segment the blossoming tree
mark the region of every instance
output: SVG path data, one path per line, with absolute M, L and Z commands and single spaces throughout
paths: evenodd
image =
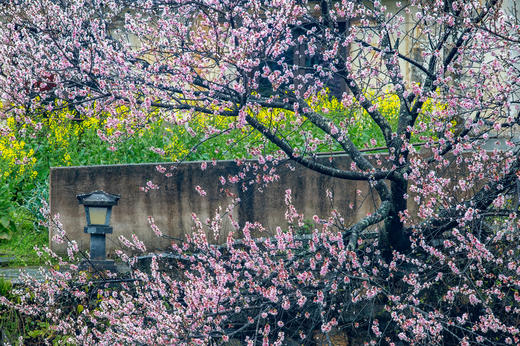
M 520 163 L 518 135 L 518 80 L 519 25 L 503 1 L 354 1 L 256 0 L 24 1 L 3 4 L 0 14 L 0 91 L 4 106 L 1 114 L 38 128 L 32 115 L 69 108 L 85 117 L 104 117 L 108 131 L 99 135 L 111 141 L 156 117 L 187 126 L 192 117 L 226 117 L 226 127 L 207 127 L 206 138 L 234 132 L 230 146 L 253 133 L 261 134 L 263 140 L 251 143 L 248 154 L 257 158 L 264 183 L 276 178 L 275 165 L 289 159 L 314 171 L 340 179 L 367 181 L 379 197 L 376 211 L 350 226 L 341 226 L 339 214 L 317 222 L 311 237 L 297 237 L 291 225 L 271 239 L 256 241 L 249 234 L 262 225 L 235 225 L 246 238 L 239 242 L 230 237 L 226 247 L 209 246 L 200 223 L 194 236 L 184 246 L 174 247 L 175 257 L 186 271 L 177 278 L 160 272 L 154 259 L 150 275 L 135 271 L 136 284 L 121 291 L 100 288 L 96 305 L 82 287 L 59 284 L 68 278 L 56 272 L 54 285 L 33 283 L 34 291 L 22 299 L 22 308 L 44 306 L 48 317 L 61 316 L 52 329 L 73 339 L 105 341 L 123 338 L 130 342 L 198 342 L 235 337 L 251 342 L 284 342 L 287 338 L 309 340 L 317 328 L 327 337 L 334 326 L 354 333 L 361 324 L 371 339 L 391 342 L 400 339 L 410 343 L 454 342 L 519 343 L 518 328 L 519 275 L 517 218 Z M 363 119 L 378 128 L 373 138 L 360 146 L 351 129 Z M 342 158 L 317 159 L 318 152 L 340 150 L 352 163 L 348 166 L 336 164 Z M 55 306 L 65 296 L 83 307 L 72 319 L 70 311 Z M 294 210 L 288 190 L 286 198 L 290 225 L 301 223 L 302 217 Z M 398 99 L 398 108 L 391 115 L 382 106 L 389 98 Z M 375 241 L 366 241 L 366 230 L 379 229 Z M 371 158 L 361 153 L 368 148 L 378 153 Z M 456 178 L 446 174 L 447 169 L 458 171 Z M 136 239 L 127 245 L 141 248 Z M 81 282 L 86 282 L 85 273 L 78 273 Z

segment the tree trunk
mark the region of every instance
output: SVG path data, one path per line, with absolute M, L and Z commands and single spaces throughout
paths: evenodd
M 403 224 L 400 219 L 399 213 L 405 211 L 407 207 L 407 202 L 404 196 L 407 191 L 407 182 L 403 178 L 400 182 L 392 181 L 391 184 L 392 204 L 392 208 L 388 217 L 385 221 L 384 227 L 388 238 L 388 242 L 390 253 L 394 250 L 401 252 L 407 252 L 410 248 L 410 241 L 407 235 Z

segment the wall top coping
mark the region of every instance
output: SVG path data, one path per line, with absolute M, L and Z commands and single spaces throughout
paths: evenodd
M 81 169 L 92 168 L 111 167 L 134 166 L 142 166 L 165 165 L 171 165 L 178 164 L 180 162 L 167 161 L 162 162 L 136 163 L 110 164 L 89 165 L 73 166 L 61 166 L 51 167 L 50 170 L 61 169 Z M 198 160 L 194 161 L 184 161 L 179 164 L 185 165 L 199 165 L 203 163 L 212 163 L 212 160 Z M 236 163 L 236 161 L 232 159 L 230 160 L 215 160 L 216 164 L 225 163 Z M 333 154 L 329 156 L 340 157 L 351 157 L 347 154 Z M 324 159 L 325 153 L 317 153 L 317 158 Z M 257 159 L 244 159 L 243 162 L 257 162 Z M 292 162 L 296 164 L 296 162 L 291 160 L 287 159 L 288 162 Z M 369 156 L 375 154 L 367 154 L 363 153 L 363 155 Z

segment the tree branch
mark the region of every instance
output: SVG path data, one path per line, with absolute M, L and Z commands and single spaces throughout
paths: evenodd
M 349 242 L 347 247 L 349 250 L 353 250 L 356 248 L 358 239 L 359 237 L 359 233 L 368 227 L 384 220 L 389 214 L 392 206 L 390 201 L 386 200 L 381 203 L 381 204 L 374 214 L 367 216 L 358 222 L 348 230 L 345 234 L 346 235 L 350 233 Z
M 261 133 L 274 144 L 276 145 L 292 160 L 299 163 L 304 166 L 317 172 L 325 174 L 336 178 L 352 180 L 365 180 L 363 181 L 375 180 L 392 179 L 393 175 L 392 171 L 376 171 L 365 173 L 346 171 L 328 166 L 322 164 L 299 155 L 295 154 L 294 149 L 288 143 L 271 132 L 270 129 L 263 125 L 257 120 L 249 115 L 247 115 L 246 120 L 250 125 Z

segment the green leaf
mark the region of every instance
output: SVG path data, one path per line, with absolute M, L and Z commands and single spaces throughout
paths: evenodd
M 0 239 L 3 240 L 10 240 L 12 237 L 12 235 L 7 233 L 0 233 Z
M 11 225 L 11 221 L 7 215 L 4 215 L 0 217 L 0 225 L 4 227 L 2 228 L 9 229 Z
M 40 336 L 44 335 L 44 331 L 40 330 L 32 330 L 27 332 L 28 336 L 30 336 L 32 338 L 36 338 Z

